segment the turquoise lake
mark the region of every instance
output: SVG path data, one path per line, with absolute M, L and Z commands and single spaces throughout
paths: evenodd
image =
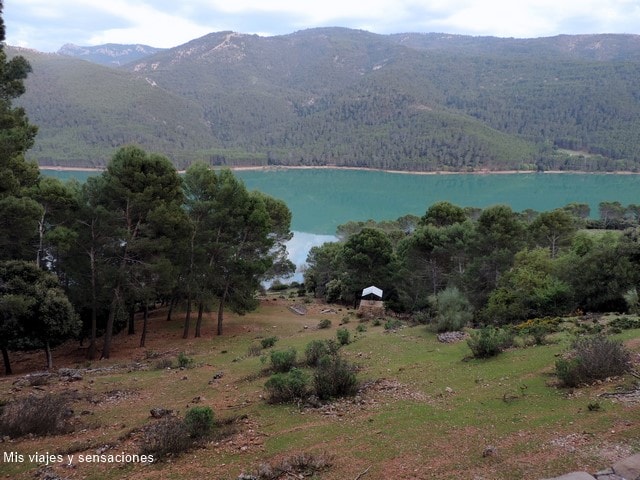
M 235 174 L 243 180 L 249 189 L 256 189 L 285 201 L 293 213 L 292 230 L 320 236 L 333 235 L 337 226 L 350 220 L 377 220 L 394 219 L 406 214 L 422 215 L 432 203 L 443 199 L 461 206 L 484 207 L 497 204 L 507 204 L 519 212 L 529 208 L 540 211 L 550 210 L 573 202 L 588 203 L 591 207 L 592 216 L 597 216 L 599 203 L 603 201 L 618 201 L 625 205 L 640 202 L 640 175 L 552 173 L 508 174 L 446 174 L 426 175 L 391 173 L 375 171 L 328 169 L 276 169 L 239 171 Z M 44 174 L 63 178 L 76 178 L 82 181 L 96 172 L 42 170 Z

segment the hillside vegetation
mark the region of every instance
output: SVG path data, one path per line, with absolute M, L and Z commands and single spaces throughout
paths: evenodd
M 271 38 L 225 32 L 213 33 L 180 46 L 158 52 L 116 69 L 66 57 L 19 50 L 31 63 L 34 71 L 27 82 L 27 93 L 20 100 L 32 122 L 40 127 L 37 143 L 28 155 L 43 164 L 70 165 L 104 165 L 117 147 L 130 142 L 166 154 L 181 168 L 198 159 L 214 165 L 334 165 L 422 171 L 439 170 L 520 169 L 635 170 L 640 159 L 640 119 L 638 35 L 582 35 L 523 40 L 429 34 L 378 35 L 362 31 L 331 28 L 308 30 Z
M 510 350 L 490 360 L 467 359 L 470 352 L 465 342 L 442 344 L 424 327 L 401 327 L 394 332 L 371 320 L 360 324 L 347 309 L 321 313 L 326 305 L 307 304 L 309 311 L 304 318 L 286 308 L 300 299 L 283 300 L 265 296 L 259 311 L 243 317 L 229 317 L 230 336 L 212 337 L 214 319 L 207 314 L 202 338 L 180 342 L 181 321 L 166 322 L 163 310 L 151 314 L 157 326 L 146 349 L 139 348 L 135 336 L 119 335 L 113 359 L 86 364 L 75 343 L 58 350 L 58 363 L 72 368 L 31 375 L 0 378 L 0 396 L 5 399 L 63 398 L 74 413 L 65 422 L 72 428 L 57 435 L 23 437 L 12 440 L 6 449 L 24 455 L 26 461 L 5 463 L 0 470 L 14 479 L 52 478 L 122 479 L 207 478 L 238 480 L 241 473 L 252 474 L 267 465 L 278 465 L 296 458 L 325 459 L 329 465 L 308 478 L 331 480 L 354 479 L 365 470 L 362 479 L 432 479 L 489 478 L 500 480 L 547 478 L 574 470 L 598 471 L 640 449 L 637 396 L 621 393 L 633 386 L 633 377 L 619 378 L 574 390 L 559 388 L 552 369 L 557 356 L 568 348 L 568 337 L 557 337 L 551 344 Z M 346 315 L 353 319 L 346 327 L 355 340 L 341 349 L 343 356 L 357 365 L 361 388 L 356 396 L 319 405 L 267 404 L 264 385 L 269 377 L 270 352 L 296 348 L 300 360 L 308 342 L 335 338 L 340 319 Z M 212 408 L 216 424 L 210 439 L 186 453 L 156 459 L 151 465 L 133 461 L 79 462 L 80 455 L 140 454 L 145 449 L 145 433 L 167 419 L 153 418 L 149 411 L 172 410 L 176 420 L 193 408 Z M 55 461 L 48 467 L 27 457 L 35 451 L 64 456 L 64 461 Z M 277 344 L 251 356 L 251 346 L 277 335 Z M 638 329 L 617 336 L 638 352 Z M 20 363 L 22 370 L 38 365 L 41 360 L 25 354 Z M 334 324 L 326 329 L 315 328 L 323 318 Z M 66 467 L 68 455 L 73 455 L 74 468 Z M 179 368 L 178 358 L 187 358 L 186 367 Z M 294 478 L 285 474 L 264 478 Z M 591 320 L 575 319 L 577 323 L 591 324 Z

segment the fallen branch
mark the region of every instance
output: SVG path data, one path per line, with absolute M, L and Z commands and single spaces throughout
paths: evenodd
M 371 466 L 370 465 L 367 469 L 357 475 L 354 480 L 359 480 L 366 475 L 366 473 L 370 470 Z

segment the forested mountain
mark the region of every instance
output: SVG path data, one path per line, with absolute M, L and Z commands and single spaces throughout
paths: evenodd
M 601 170 L 637 170 L 640 156 L 640 35 L 587 35 L 529 39 L 507 39 L 439 34 L 378 35 L 364 31 L 324 27 L 271 38 L 227 32 L 213 33 L 171 49 L 164 50 L 118 68 L 109 68 L 70 58 L 21 50 L 33 67 L 22 102 L 32 122 L 41 128 L 30 156 L 45 164 L 72 165 L 103 165 L 118 146 L 132 142 L 167 155 L 181 168 L 197 159 L 216 165 L 338 165 L 410 170 L 549 169 Z
M 162 50 L 162 49 L 139 44 L 128 45 L 112 44 L 107 44 L 96 46 L 80 46 L 72 44 L 65 44 L 56 52 L 60 55 L 79 58 L 85 60 L 95 63 L 108 66 L 120 66 L 132 62 L 137 61 L 143 58 L 154 54 Z

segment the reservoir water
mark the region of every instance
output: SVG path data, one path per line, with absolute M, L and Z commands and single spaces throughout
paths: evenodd
M 270 170 L 246 170 L 234 172 L 252 190 L 259 190 L 286 202 L 293 214 L 292 229 L 297 233 L 289 248 L 292 261 L 299 265 L 303 262 L 310 247 L 332 239 L 337 226 L 350 220 L 392 220 L 406 214 L 423 215 L 430 204 L 445 199 L 459 206 L 485 207 L 497 204 L 506 204 L 518 211 L 529 209 L 544 211 L 560 207 L 572 202 L 590 204 L 592 217 L 598 216 L 598 204 L 603 201 L 620 201 L 623 205 L 640 204 L 640 175 L 626 174 L 536 173 L 516 174 L 446 174 L 424 175 L 362 170 L 324 169 L 274 169 Z M 75 178 L 81 181 L 97 172 L 44 170 L 44 174 L 64 179 Z

